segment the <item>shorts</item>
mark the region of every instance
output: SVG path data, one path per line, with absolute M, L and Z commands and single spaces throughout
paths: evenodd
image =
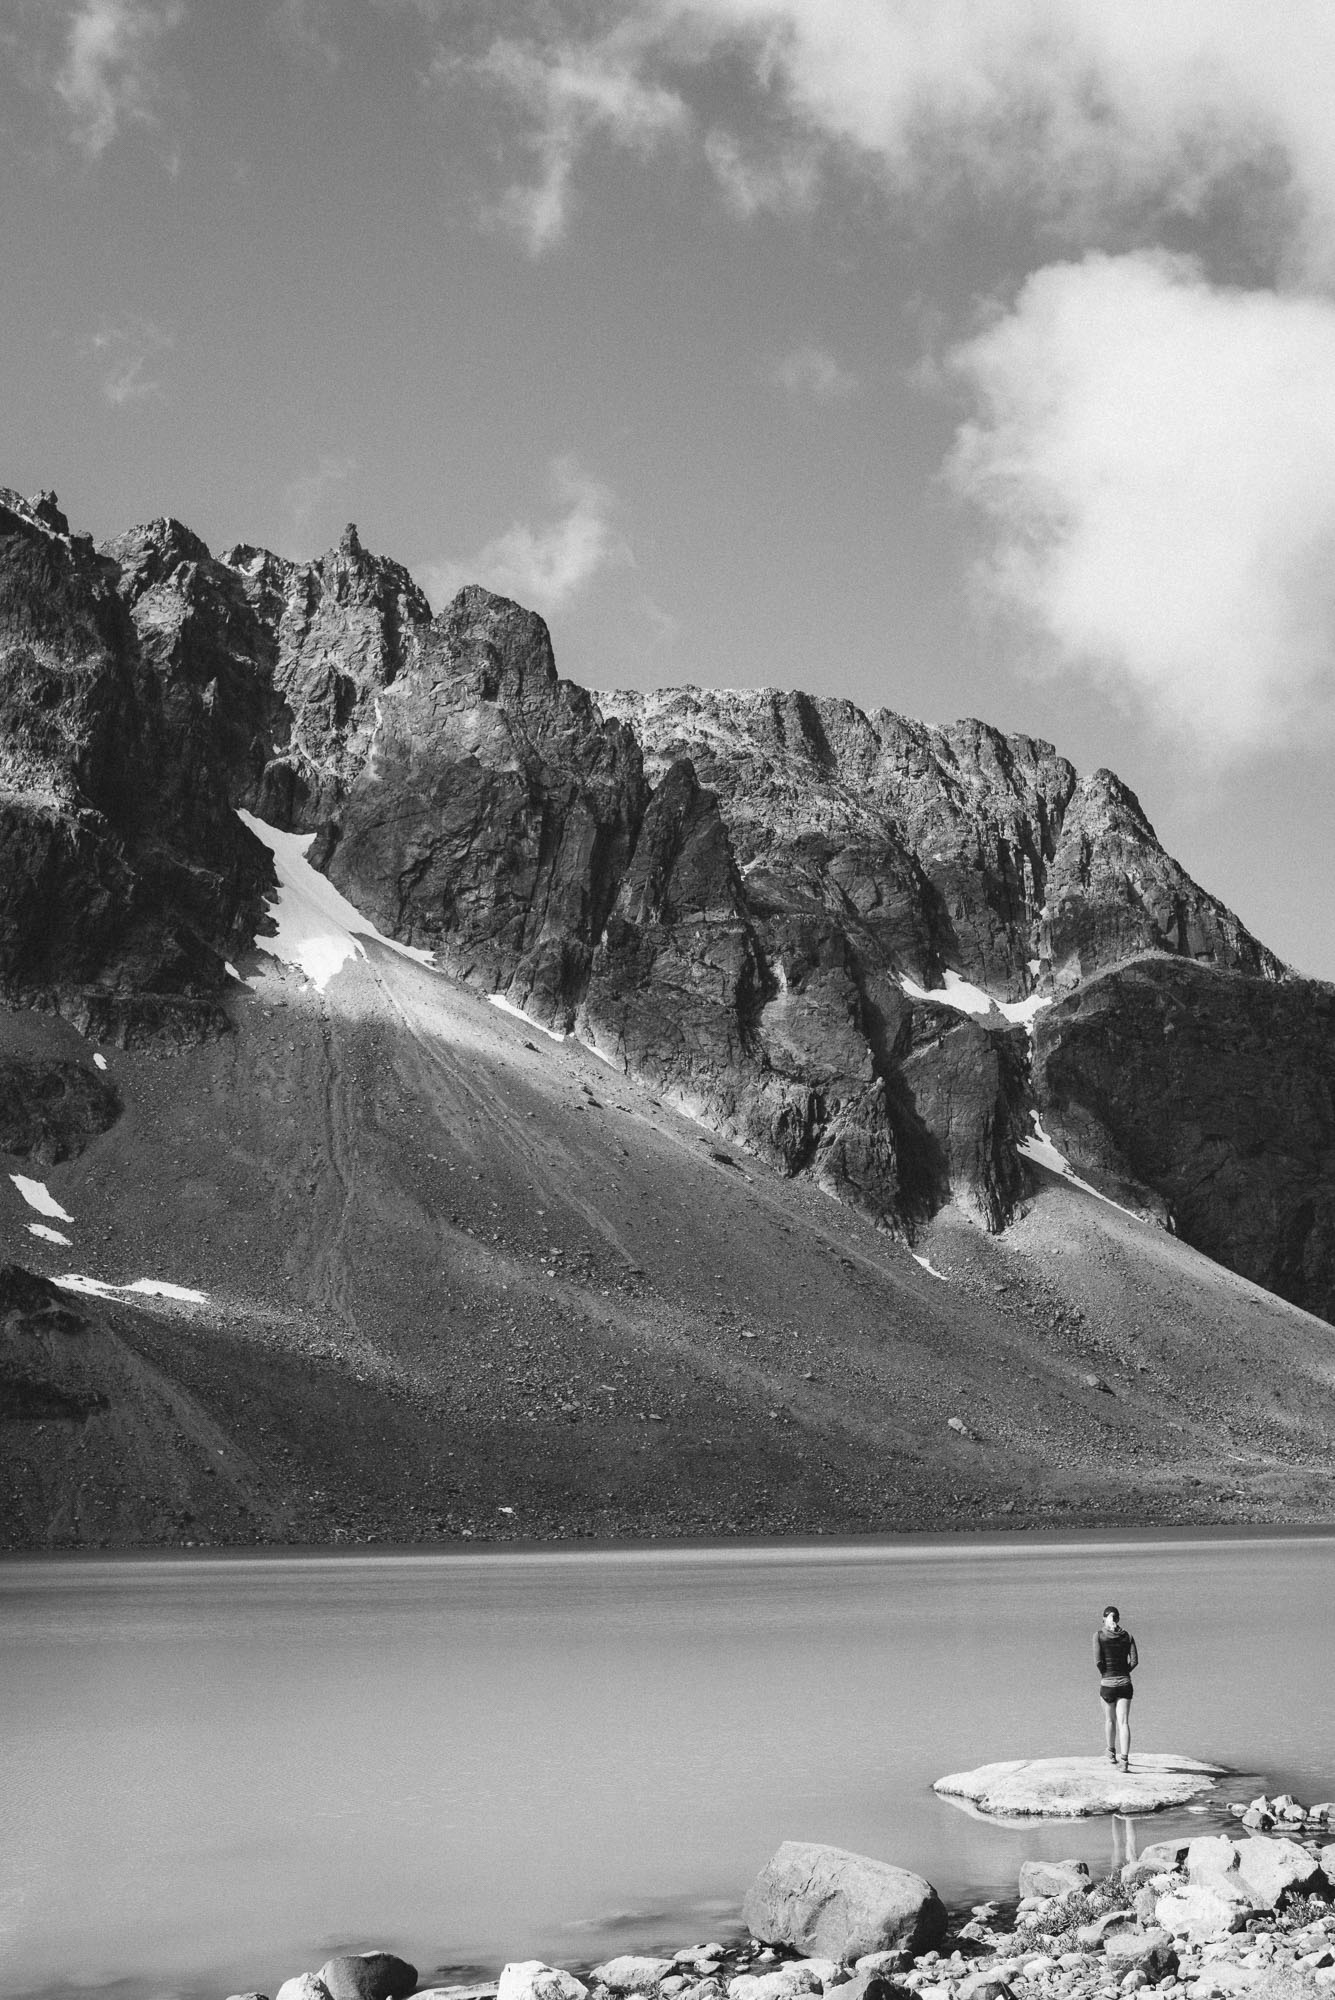
M 1106 1685 L 1101 1685 L 1099 1690 L 1101 1699 L 1111 1706 L 1122 1700 L 1131 1701 L 1133 1694 L 1132 1684 L 1128 1681 L 1122 1684 Z

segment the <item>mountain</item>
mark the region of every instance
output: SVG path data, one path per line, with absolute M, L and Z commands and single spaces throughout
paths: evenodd
M 1293 976 L 1163 850 L 1136 798 L 1108 771 L 1083 779 L 1049 745 L 970 721 L 939 727 L 774 690 L 592 694 L 559 677 L 541 619 L 474 587 L 435 616 L 406 571 L 345 537 L 310 565 L 242 545 L 216 557 L 182 525 L 162 519 L 95 549 L 45 496 L 0 495 L 0 1132 L 14 1198 L 2 1210 L 0 1420 L 11 1442 L 10 1542 L 718 1530 L 1327 1513 L 1335 1301 L 1335 990 Z M 66 1210 L 37 1222 L 20 1185 Z

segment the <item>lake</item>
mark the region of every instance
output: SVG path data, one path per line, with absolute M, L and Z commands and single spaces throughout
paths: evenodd
M 1288 1788 L 1307 1801 L 1335 1796 L 1335 1707 L 1330 1698 L 1335 1609 L 1335 1535 L 1283 1538 L 937 1540 L 569 1552 L 14 1560 L 0 1564 L 0 1988 L 6 1995 L 223 1996 L 317 1967 L 333 1949 L 388 1946 L 422 1969 L 496 1969 L 509 1956 L 586 1965 L 612 1950 L 703 1942 L 734 1929 L 746 1885 L 783 1838 L 828 1840 L 920 1870 L 951 1903 L 1012 1890 L 1023 1857 L 1080 1854 L 1107 1872 L 1117 1837 L 1154 1838 L 1201 1817 L 1017 1828 L 983 1822 L 931 1794 L 934 1777 L 1002 1757 L 1102 1750 L 1091 1635 L 1105 1601 L 1116 1601 L 1141 1646 L 1132 1745 L 1218 1760 L 1240 1774 L 1225 1796 Z

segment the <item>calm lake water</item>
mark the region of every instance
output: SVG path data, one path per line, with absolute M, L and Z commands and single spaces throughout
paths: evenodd
M 1102 1748 L 1090 1636 L 1104 1601 L 1117 1601 L 1141 1648 L 1132 1749 L 1184 1751 L 1243 1773 L 1224 1796 L 1284 1787 L 1307 1799 L 1335 1796 L 1335 1536 L 1294 1539 L 865 1544 L 597 1553 L 468 1553 L 446 1556 L 18 1561 L 0 1564 L 0 1992 L 223 1996 L 315 1967 L 335 1948 L 393 1947 L 427 1972 L 535 1955 L 585 1965 L 611 1949 L 703 1942 L 733 1928 L 747 1883 L 783 1838 L 828 1840 L 921 1870 L 950 1902 L 1012 1889 L 1023 1857 L 1077 1853 L 1107 1869 L 1116 1822 L 1019 1829 L 982 1823 L 930 1793 L 934 1777 L 997 1758 Z M 1130 1827 L 1141 1840 L 1202 1820 L 1161 1817 Z

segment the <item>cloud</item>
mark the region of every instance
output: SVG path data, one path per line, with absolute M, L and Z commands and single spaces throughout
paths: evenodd
M 843 366 L 828 350 L 816 345 L 803 345 L 776 361 L 770 371 L 773 382 L 796 399 L 810 399 L 820 403 L 832 403 L 845 400 L 855 394 L 859 386 L 857 377 Z
M 305 536 L 318 510 L 332 491 L 345 482 L 358 468 L 354 457 L 322 454 L 315 468 L 295 478 L 284 490 L 283 499 L 295 532 L 300 538 Z
M 1327 79 L 1335 70 L 1335 13 L 1326 0 L 1286 0 L 1282 8 L 1262 8 L 1253 0 L 1097 0 L 639 0 L 616 9 L 610 33 L 589 8 L 568 1 L 546 13 L 557 25 L 522 42 L 499 37 L 482 63 L 453 67 L 504 88 L 526 119 L 542 169 L 536 183 L 514 192 L 515 219 L 541 248 L 560 237 L 578 154 L 598 134 L 641 150 L 668 131 L 693 142 L 739 213 L 812 203 L 824 162 L 872 171 L 898 193 L 934 205 L 961 186 L 1026 197 L 1047 222 L 1065 220 L 1076 233 L 1118 204 L 1196 214 L 1235 182 L 1285 221 L 1284 246 L 1300 267 L 1335 276 L 1335 122 L 1329 117 Z M 748 77 L 751 102 L 728 122 L 717 115 L 720 77 Z
M 157 58 L 161 41 L 184 18 L 183 0 L 81 0 L 70 14 L 61 63 L 53 78 L 54 90 L 72 122 L 72 136 L 91 158 L 99 157 L 126 123 L 153 124 L 153 103 L 159 89 Z
M 429 597 L 438 606 L 448 602 L 466 583 L 481 583 L 493 591 L 545 612 L 561 609 L 577 597 L 602 570 L 632 562 L 630 551 L 613 526 L 614 500 L 609 488 L 585 475 L 572 458 L 557 459 L 552 466 L 552 483 L 559 511 L 539 527 L 517 522 L 465 561 L 445 561 L 427 568 L 425 582 Z
M 102 369 L 102 394 L 112 406 L 119 409 L 146 401 L 161 393 L 162 384 L 152 371 L 155 362 L 173 347 L 174 335 L 150 319 L 132 316 L 119 322 L 105 322 L 93 336 L 90 346 Z
M 330 0 L 278 0 L 269 17 L 269 28 L 297 58 L 329 71 L 338 68 L 342 60 L 342 51 L 334 32 Z
M 960 428 L 948 474 L 957 492 L 980 513 L 994 540 L 979 577 L 986 596 L 1038 641 L 1044 663 L 1128 688 L 1158 726 L 1220 763 L 1329 731 L 1335 723 L 1335 304 L 1327 299 L 1213 287 L 1189 260 L 1142 252 L 1050 267 L 1030 276 L 1011 311 L 951 355 L 953 370 L 975 399 L 976 414 Z
M 703 145 L 704 156 L 717 181 L 727 206 L 744 221 L 761 212 L 798 213 L 814 207 L 820 186 L 819 162 L 811 146 L 790 141 L 767 155 L 753 146 L 745 149 L 734 135 L 716 128 L 705 135 Z
M 537 175 L 514 183 L 491 213 L 491 219 L 515 231 L 535 256 L 548 249 L 563 236 L 571 207 L 573 170 L 580 152 L 598 136 L 607 135 L 620 145 L 647 154 L 685 123 L 685 107 L 672 89 L 638 76 L 640 52 L 634 36 L 615 31 L 582 47 L 570 42 L 546 47 L 498 37 L 484 56 L 466 65 L 451 57 L 438 62 L 433 70 L 438 82 L 465 75 L 493 86 L 518 107 L 526 122 L 524 145 L 536 162 Z

